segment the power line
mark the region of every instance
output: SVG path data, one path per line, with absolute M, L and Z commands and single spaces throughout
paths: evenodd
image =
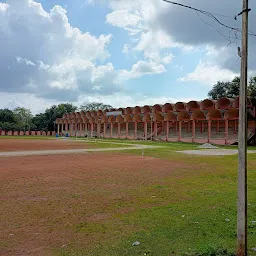
M 242 31 L 241 29 L 233 27 L 230 26 L 225 24 L 222 22 L 217 18 L 213 15 L 213 13 L 203 10 L 186 5 L 176 2 L 169 0 L 163 0 L 163 1 L 171 4 L 176 5 L 181 7 L 190 9 L 203 14 L 207 16 L 215 21 L 222 26 L 226 28 L 234 31 L 239 32 L 241 33 Z M 249 35 L 254 36 L 256 37 L 256 34 L 251 32 L 250 31 Z

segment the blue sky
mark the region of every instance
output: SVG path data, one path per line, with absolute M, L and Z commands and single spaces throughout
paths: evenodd
M 33 109 L 34 114 L 53 104 L 67 101 L 78 105 L 96 101 L 111 104 L 115 107 L 119 107 L 192 100 L 201 100 L 207 97 L 207 93 L 218 80 L 230 80 L 239 73 L 239 62 L 235 55 L 237 42 L 230 45 L 212 28 L 203 23 L 195 13 L 168 5 L 159 0 L 132 1 L 118 0 L 96 0 L 92 1 L 80 0 L 9 0 L 0 2 L 0 20 L 1 24 L 0 32 L 3 36 L 0 54 L 5 61 L 2 68 L 4 82 L 0 89 L 0 108 L 22 106 Z M 201 0 L 194 0 L 194 6 L 204 9 L 214 9 L 214 12 L 232 16 L 241 7 L 237 4 L 228 10 L 224 5 L 213 5 Z M 249 63 L 250 73 L 254 73 L 255 67 Z M 187 0 L 179 1 L 188 4 Z M 235 22 L 228 19 L 224 22 Z M 230 33 L 225 30 L 221 33 Z

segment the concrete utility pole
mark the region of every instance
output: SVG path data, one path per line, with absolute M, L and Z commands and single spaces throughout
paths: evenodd
M 238 155 L 238 194 L 237 217 L 237 256 L 247 256 L 247 79 L 248 57 L 248 11 L 249 13 L 248 4 L 248 0 L 243 0 L 242 21 L 242 41 L 241 64 L 240 94 L 239 101 L 239 121 L 238 148 L 239 146 Z

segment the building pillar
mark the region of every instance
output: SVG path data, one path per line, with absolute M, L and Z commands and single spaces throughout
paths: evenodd
M 166 124 L 166 141 L 170 140 L 169 139 L 169 121 L 167 121 Z
M 178 139 L 179 143 L 181 141 L 181 137 L 182 127 L 182 121 L 179 121 L 179 126 Z
M 120 125 L 121 125 L 119 121 L 118 123 L 118 138 L 120 138 Z
M 110 138 L 114 137 L 113 136 L 113 123 L 111 121 L 110 126 Z
M 126 122 L 126 140 L 128 138 L 129 130 L 129 124 L 130 123 Z
M 196 137 L 196 122 L 193 118 L 192 123 L 192 141 L 194 144 Z
M 154 132 L 156 138 L 157 136 L 157 121 L 155 121 L 154 124 Z
M 73 123 L 71 123 L 70 126 L 70 136 L 72 136 L 73 130 Z
M 58 122 L 57 127 L 57 132 L 59 135 L 60 129 L 60 124 Z
M 106 123 L 103 123 L 103 138 L 106 138 Z
M 210 143 L 211 137 L 211 120 L 208 120 L 208 143 Z
M 227 144 L 228 138 L 228 130 L 229 122 L 227 118 L 225 121 L 225 146 Z

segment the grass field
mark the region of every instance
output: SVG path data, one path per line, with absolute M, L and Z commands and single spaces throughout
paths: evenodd
M 100 256 L 178 255 L 235 255 L 236 243 L 236 204 L 237 156 L 195 156 L 176 153 L 177 150 L 194 149 L 198 146 L 194 144 L 175 143 L 141 142 L 145 144 L 164 146 L 159 148 L 144 149 L 144 157 L 141 157 L 141 149 L 116 152 L 93 153 L 88 155 L 57 156 L 58 162 L 54 156 L 42 156 L 11 158 L 1 158 L 0 175 L 1 222 L 0 243 L 0 255 L 42 255 L 65 256 L 77 255 Z M 252 248 L 256 248 L 256 154 L 248 154 L 248 241 L 249 255 L 256 255 Z M 117 140 L 96 143 L 105 147 L 112 147 Z M 136 241 L 140 241 L 139 245 L 131 246 Z

